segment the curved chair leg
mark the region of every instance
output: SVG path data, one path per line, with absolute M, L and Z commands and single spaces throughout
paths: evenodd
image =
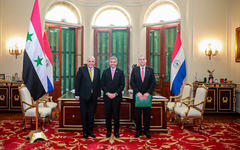
M 31 128 L 32 126 L 32 119 L 31 117 L 30 122 Z
M 43 132 L 45 129 L 44 125 L 45 127 L 45 118 L 42 118 L 43 122 L 42 124 L 42 128 Z
M 200 121 L 200 129 L 203 130 L 204 130 L 204 127 L 202 126 L 203 120 L 202 118 Z
M 24 126 L 23 127 L 23 131 L 26 127 L 26 118 L 24 116 L 23 120 Z
M 174 114 L 174 122 L 177 123 L 178 123 L 179 120 L 178 119 L 176 114 Z
M 50 123 L 53 121 L 52 116 L 52 111 L 51 113 L 48 120 L 49 120 L 49 124 Z
M 169 112 L 169 121 L 172 122 L 173 121 L 172 117 L 172 113 L 174 112 L 170 111 Z
M 48 118 L 47 116 L 47 120 L 49 124 L 53 121 L 51 119 L 52 117 L 53 116 L 49 116 Z
M 185 119 L 183 118 L 181 118 L 181 129 L 184 129 L 184 125 Z
M 57 106 L 55 109 L 55 119 L 58 120 L 57 115 Z

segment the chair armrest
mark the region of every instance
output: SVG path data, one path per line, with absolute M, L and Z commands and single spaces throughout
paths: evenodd
M 191 98 L 193 99 L 182 99 L 181 103 L 182 102 L 183 103 L 188 102 L 189 103 L 195 100 L 195 98 Z M 187 98 L 187 97 L 186 96 L 186 98 Z M 189 98 L 190 98 L 190 97 L 189 96 Z
M 181 96 L 181 94 L 180 94 L 176 96 L 170 96 L 169 98 L 169 102 L 172 102 L 173 100 L 174 98 L 176 102 L 176 99 L 179 99 Z
M 34 103 L 33 105 L 28 103 L 24 101 L 21 102 L 31 107 L 35 107 Z
M 193 99 L 188 100 L 190 99 L 186 99 L 181 101 L 181 106 L 183 104 L 187 106 L 187 108 L 190 103 L 191 102 L 195 100 L 195 98 L 191 98 Z
M 39 104 L 42 103 L 43 103 L 44 107 L 47 107 L 47 103 L 48 101 L 44 96 L 38 99 Z
M 197 106 L 205 102 L 203 101 L 199 102 L 198 104 L 194 104 L 193 106 Z
M 202 113 L 203 110 L 199 109 L 197 106 L 205 102 L 203 101 L 202 101 L 197 104 L 189 104 L 188 106 L 190 110 L 190 106 L 191 107 L 197 110 Z
M 43 96 L 39 99 L 43 99 L 49 102 L 53 102 L 53 97 L 48 95 L 45 95 Z
M 48 96 L 49 102 L 53 102 L 53 97 L 52 96 Z
M 25 112 L 30 109 L 36 107 L 34 104 L 32 105 L 24 101 L 21 102 L 25 104 L 29 106 L 31 106 L 25 109 L 24 108 L 24 112 Z
M 179 100 L 183 101 L 191 99 L 190 98 L 190 96 L 188 96 L 182 99 Z

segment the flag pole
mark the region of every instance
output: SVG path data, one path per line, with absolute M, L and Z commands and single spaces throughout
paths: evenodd
M 27 138 L 30 138 L 30 143 L 32 143 L 38 139 L 48 140 L 44 134 L 41 130 L 38 129 L 38 117 L 39 119 L 38 104 L 40 99 L 42 99 L 38 97 L 42 97 L 46 92 L 47 86 L 47 81 L 46 66 L 45 62 L 46 62 L 42 36 L 41 20 L 39 8 L 38 0 L 35 0 L 34 4 L 30 21 L 28 33 L 27 32 L 26 48 L 24 53 L 23 66 L 23 80 L 31 94 L 31 95 L 36 103 L 36 122 L 35 120 L 36 126 L 36 130 L 32 131 L 28 134 Z
M 36 104 L 36 131 L 38 131 L 38 103 L 39 103 L 37 99 Z
M 46 141 L 48 140 L 44 133 L 39 129 L 38 128 L 38 119 L 39 115 L 38 110 L 38 106 L 39 100 L 37 100 L 36 103 L 36 127 L 35 131 L 31 131 L 27 136 L 27 138 L 31 139 L 30 140 L 30 143 L 32 143 L 39 139 L 45 140 Z

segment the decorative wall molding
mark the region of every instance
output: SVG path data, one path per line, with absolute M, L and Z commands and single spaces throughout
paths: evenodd
M 152 3 L 152 0 L 75 0 L 80 6 L 89 7 L 96 7 L 102 5 L 106 3 L 110 3 L 115 2 L 113 3 L 118 3 L 127 7 L 131 7 L 142 6 L 148 4 L 148 3 Z

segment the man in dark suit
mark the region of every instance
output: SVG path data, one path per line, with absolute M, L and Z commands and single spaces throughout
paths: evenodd
M 122 92 L 124 88 L 125 84 L 124 74 L 123 71 L 118 68 L 116 68 L 117 62 L 117 58 L 115 57 L 111 57 L 109 61 L 109 63 L 110 67 L 104 71 L 102 75 L 101 82 L 102 88 L 104 92 L 104 97 L 103 95 L 105 109 L 106 113 L 106 122 L 107 132 L 106 136 L 108 139 L 111 135 L 112 129 L 112 122 L 111 124 L 112 118 L 112 113 L 114 117 L 114 134 L 116 138 L 119 138 L 120 137 L 119 132 L 119 117 L 120 107 L 120 103 L 122 99 Z
M 153 69 L 149 67 L 146 66 L 146 61 L 145 57 L 141 56 L 140 56 L 138 60 L 140 67 L 136 67 L 132 69 L 130 84 L 133 89 L 133 94 L 134 100 L 136 95 L 140 98 L 138 99 L 147 99 L 147 98 L 151 93 L 151 96 L 155 87 L 156 82 Z M 149 133 L 150 123 L 150 112 L 151 108 L 149 107 L 135 107 L 135 114 L 136 132 L 137 130 L 135 137 L 138 138 L 142 133 L 142 131 L 141 116 L 143 112 L 143 118 L 144 132 L 143 130 L 144 135 L 148 138 L 152 138 L 151 137 Z
M 76 100 L 80 100 L 80 108 L 82 121 L 83 129 L 83 137 L 88 140 L 88 136 L 90 136 L 94 138 L 96 137 L 93 133 L 94 120 L 94 116 L 96 107 L 97 99 L 99 99 L 101 95 L 100 78 L 100 71 L 98 68 L 94 67 L 95 63 L 95 58 L 92 56 L 87 59 L 87 65 L 80 67 L 77 73 L 75 84 L 75 96 Z

